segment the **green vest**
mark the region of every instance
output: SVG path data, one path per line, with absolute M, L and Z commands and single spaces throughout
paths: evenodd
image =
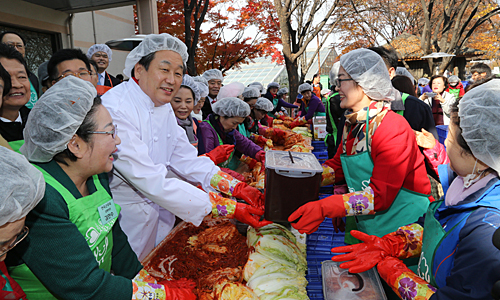
M 402 101 L 404 106 L 406 100 L 409 95 L 410 94 L 404 93 L 402 93 Z M 399 110 L 401 111 L 396 111 L 396 113 L 397 113 L 402 116 L 403 116 L 404 112 L 404 110 Z
M 373 215 L 361 215 L 353 217 L 347 217 L 345 242 L 349 244 L 359 243 L 359 241 L 351 236 L 349 232 L 357 227 L 357 229 L 367 234 L 381 237 L 387 234 L 395 231 L 401 226 L 417 221 L 427 210 L 429 203 L 428 195 L 421 194 L 401 187 L 396 197 L 390 207 L 386 210 L 377 212 Z M 368 133 L 369 127 L 368 117 L 365 124 L 366 130 L 366 151 L 353 155 L 346 155 L 344 152 L 340 157 L 344 176 L 350 192 L 361 191 L 368 187 L 373 171 L 374 165 L 369 149 L 369 137 Z
M 46 171 L 35 165 L 43 174 L 46 183 L 58 191 L 64 199 L 67 204 L 69 212 L 69 218 L 72 223 L 76 225 L 81 234 L 86 238 L 87 242 L 97 261 L 100 269 L 110 272 L 112 260 L 113 237 L 112 230 L 113 226 L 118 219 L 118 216 L 121 209 L 119 205 L 115 204 L 109 194 L 101 184 L 97 175 L 93 175 L 93 180 L 96 190 L 93 194 L 77 199 L 68 190 Z M 25 263 L 21 265 L 9 268 L 9 273 L 14 280 L 20 285 L 26 294 L 28 299 L 56 299 L 38 279 Z
M 23 154 L 20 151 L 21 146 L 23 145 L 25 141 L 23 140 L 16 140 L 18 141 L 14 141 L 8 142 L 8 143 L 12 149 L 13 150 L 18 153 Z
M 228 159 L 224 162 L 219 164 L 218 166 L 223 168 L 227 168 L 233 170 L 235 170 L 238 166 L 240 161 L 235 158 L 234 157 L 234 149 L 233 151 Z M 220 136 L 215 129 L 209 120 L 205 120 L 203 121 L 209 123 L 209 124 L 216 133 L 218 138 L 219 144 L 219 145 L 223 145 L 224 144 Z

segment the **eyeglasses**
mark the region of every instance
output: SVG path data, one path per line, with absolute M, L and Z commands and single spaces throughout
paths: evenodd
M 8 244 L 7 247 L 3 247 L 0 249 L 1 253 L 0 252 L 0 257 L 4 256 L 5 254 L 16 246 L 27 236 L 29 232 L 29 228 L 26 226 L 24 226 L 21 232 L 14 237 L 9 241 L 6 243 Z
M 56 77 L 56 82 L 68 76 L 74 76 L 83 79 L 89 78 L 92 74 L 92 72 L 88 70 L 80 70 L 82 71 L 74 72 L 69 71 L 64 73 L 57 78 Z
M 89 131 L 86 133 L 101 134 L 107 134 L 112 135 L 113 139 L 115 139 L 117 135 L 118 129 L 117 130 L 117 125 L 113 125 L 113 129 L 110 131 Z
M 340 88 L 342 80 L 343 81 L 351 81 L 355 80 L 351 78 L 347 79 L 342 79 L 336 78 L 334 81 L 334 85 L 339 88 Z

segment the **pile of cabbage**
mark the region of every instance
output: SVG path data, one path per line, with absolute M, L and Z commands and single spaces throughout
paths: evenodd
M 298 300 L 309 299 L 306 292 L 307 281 L 305 278 L 305 272 L 307 268 L 307 264 L 305 250 L 305 245 L 296 242 L 296 238 L 291 232 L 281 225 L 273 223 L 258 229 L 249 227 L 247 234 L 247 243 L 249 247 L 253 247 L 254 251 L 250 255 L 247 263 L 244 269 L 244 278 L 248 285 L 261 300 L 297 299 Z

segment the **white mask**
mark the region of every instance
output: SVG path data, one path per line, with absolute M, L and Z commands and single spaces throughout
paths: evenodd
M 467 175 L 463 178 L 464 186 L 464 188 L 469 188 L 469 187 L 480 179 L 485 170 L 482 171 L 476 174 L 475 171 L 476 171 L 477 161 L 478 161 L 477 158 L 476 158 L 472 173 Z

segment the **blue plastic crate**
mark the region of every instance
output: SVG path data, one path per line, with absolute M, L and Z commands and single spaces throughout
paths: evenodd
M 447 137 L 448 131 L 448 125 L 437 125 L 436 127 L 439 139 L 439 142 L 444 145 L 444 142 Z
M 328 152 L 326 151 L 316 151 L 318 152 L 313 151 L 312 153 L 314 154 L 317 159 L 328 159 Z
M 323 194 L 332 194 L 333 192 L 333 185 L 326 185 L 328 186 L 324 186 L 320 187 L 320 188 L 319 192 Z
M 335 233 L 333 228 L 332 219 L 326 218 L 320 225 L 317 231 L 312 234 L 308 235 L 306 243 L 307 247 L 307 256 L 308 268 L 306 278 L 308 281 L 307 292 L 310 299 L 314 300 L 319 299 L 317 300 L 323 299 L 322 276 L 321 266 L 323 261 L 330 260 L 332 256 L 337 255 L 337 253 L 330 253 L 331 248 L 341 246 L 345 246 L 344 239 L 345 234 L 341 232 Z M 324 198 L 331 195 L 320 195 L 320 199 Z
M 325 145 L 324 141 L 312 141 L 312 147 L 314 147 L 313 153 L 314 152 L 321 151 L 325 151 L 327 150 L 327 146 Z

